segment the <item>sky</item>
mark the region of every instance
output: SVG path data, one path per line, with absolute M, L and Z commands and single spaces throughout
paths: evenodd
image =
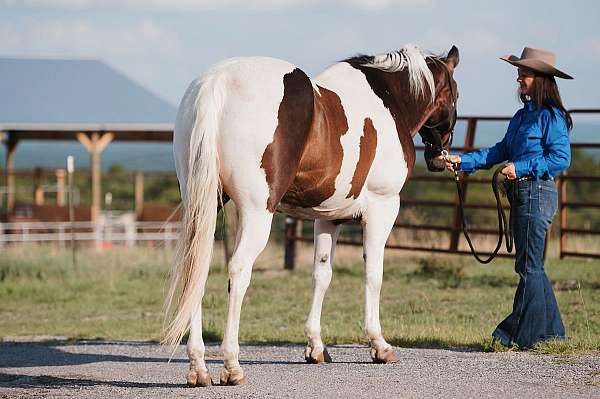
M 259 55 L 281 58 L 292 62 L 313 76 L 338 60 L 360 53 L 374 54 L 392 51 L 410 42 L 436 54 L 446 52 L 455 44 L 460 50 L 460 62 L 455 74 L 460 93 L 459 115 L 512 115 L 519 106 L 516 93 L 516 68 L 497 58 L 510 53 L 518 56 L 524 46 L 550 49 L 558 54 L 557 67 L 574 76 L 575 81 L 557 80 L 567 108 L 600 108 L 600 1 L 522 1 L 362 0 L 279 0 L 104 0 L 0 0 L 0 57 L 71 58 L 101 59 L 176 106 L 189 83 L 214 63 L 229 57 Z

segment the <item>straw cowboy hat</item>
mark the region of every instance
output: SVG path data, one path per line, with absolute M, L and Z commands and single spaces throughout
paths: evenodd
M 525 47 L 522 52 L 520 58 L 513 55 L 506 55 L 499 58 L 515 66 L 528 68 L 536 72 L 547 75 L 550 75 L 565 79 L 573 79 L 573 77 L 561 71 L 555 67 L 556 55 L 548 50 Z

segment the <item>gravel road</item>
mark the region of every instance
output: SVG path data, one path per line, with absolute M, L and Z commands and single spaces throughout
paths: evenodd
M 184 386 L 187 364 L 184 348 L 179 348 L 173 361 L 168 365 L 168 351 L 154 343 L 107 341 L 83 341 L 73 344 L 47 344 L 15 342 L 0 343 L 0 398 L 65 398 L 69 397 L 104 398 L 122 397 L 133 398 L 223 398 L 288 398 L 385 398 L 389 397 L 416 398 L 464 397 L 479 398 L 518 397 L 545 398 L 600 398 L 600 356 L 560 357 L 536 355 L 525 353 L 491 353 L 430 349 L 397 349 L 401 362 L 391 365 L 376 365 L 371 363 L 367 348 L 362 346 L 335 346 L 328 348 L 335 363 L 323 365 L 306 365 L 303 360 L 303 347 L 298 345 L 241 346 L 241 358 L 248 380 L 246 385 L 235 387 L 188 388 Z M 218 381 L 221 360 L 217 344 L 207 344 L 207 362 L 214 381 Z

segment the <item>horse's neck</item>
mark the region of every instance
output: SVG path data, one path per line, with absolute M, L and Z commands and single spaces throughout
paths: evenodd
M 391 113 L 394 118 L 399 135 L 407 134 L 413 137 L 427 119 L 431 111 L 431 106 L 429 98 L 420 98 L 416 96 L 411 92 L 408 81 L 408 73 L 405 71 L 401 71 L 394 74 L 379 71 L 380 74 L 388 74 L 379 77 L 383 85 L 384 96 L 387 94 L 388 99 L 383 101 Z M 401 76 L 393 76 L 397 74 L 401 74 Z M 382 96 L 376 93 L 381 99 Z
M 363 77 L 360 79 L 366 79 L 371 91 L 380 99 L 392 115 L 396 123 L 397 130 L 399 135 L 409 134 L 412 138 L 429 116 L 431 107 L 428 99 L 416 98 L 411 92 L 409 85 L 408 69 L 392 73 L 382 71 L 374 68 L 350 64 L 346 62 L 340 62 L 329 67 L 315 78 L 315 84 L 335 87 L 339 84 L 346 86 L 356 78 L 356 71 L 360 71 Z M 347 67 L 354 68 L 354 73 L 348 75 Z
M 408 71 L 405 70 L 393 73 L 386 72 L 363 67 L 361 70 L 375 95 L 382 101 L 384 105 L 389 111 L 394 120 L 398 136 L 402 146 L 406 162 L 410 173 L 414 166 L 416 157 L 413 138 L 421 127 L 429 117 L 433 108 L 428 98 L 420 98 L 414 95 L 410 89 Z

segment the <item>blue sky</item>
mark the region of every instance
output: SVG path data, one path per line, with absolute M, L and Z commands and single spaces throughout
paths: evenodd
M 576 77 L 574 81 L 558 81 L 567 107 L 600 107 L 600 1 L 492 1 L 390 0 L 309 1 L 287 0 L 171 0 L 0 0 L 0 56 L 101 59 L 176 105 L 190 81 L 214 63 L 227 57 L 245 55 L 266 55 L 285 59 L 294 63 L 311 75 L 315 75 L 335 61 L 357 53 L 378 53 L 396 49 L 410 42 L 436 53 L 446 52 L 454 43 L 460 49 L 461 61 L 455 75 L 461 94 L 459 105 L 459 114 L 512 114 L 518 106 L 516 92 L 516 69 L 497 57 L 509 53 L 519 55 L 524 45 L 551 49 L 558 53 L 558 67 Z

